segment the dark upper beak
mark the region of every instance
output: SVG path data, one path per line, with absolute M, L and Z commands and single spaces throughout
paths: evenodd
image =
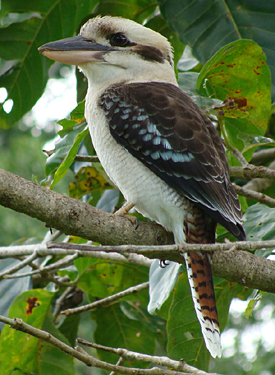
M 51 59 L 65 64 L 76 65 L 80 65 L 84 63 L 91 62 L 98 62 L 103 61 L 103 55 L 108 52 L 115 50 L 111 47 L 96 43 L 94 40 L 87 39 L 80 35 L 78 36 L 59 40 L 45 44 L 38 48 L 39 52 Z

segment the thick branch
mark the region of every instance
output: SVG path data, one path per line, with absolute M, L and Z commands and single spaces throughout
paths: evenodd
M 179 262 L 184 264 L 183 252 L 189 251 L 214 251 L 212 265 L 214 275 L 215 275 L 251 288 L 258 289 L 269 292 L 275 293 L 275 287 L 274 283 L 275 277 L 275 262 L 240 249 L 248 249 L 252 250 L 259 249 L 266 247 L 275 248 L 275 241 L 252 241 L 250 242 L 244 242 L 208 244 L 181 244 L 165 246 L 133 246 L 129 245 L 121 246 L 104 246 L 100 247 L 92 246 L 68 244 L 60 244 L 52 243 L 50 247 L 64 247 L 72 250 L 73 247 L 79 251 L 88 250 L 113 252 L 115 251 L 121 254 L 133 253 L 142 255 L 152 259 L 170 260 Z
M 26 180 L 9 172 L 0 169 L 0 204 L 15 211 L 20 212 L 44 222 L 50 227 L 58 229 L 64 233 L 74 235 L 105 244 L 118 245 L 124 243 L 144 244 L 145 237 L 147 244 L 152 244 L 173 243 L 173 236 L 165 231 L 161 226 L 145 222 L 140 223 L 140 230 L 133 230 L 133 224 L 127 219 L 104 212 L 82 202 L 57 193 L 39 185 Z
M 141 222 L 139 227 L 136 231 L 131 222 L 124 218 L 106 213 L 80 201 L 64 196 L 0 169 L 0 204 L 16 211 L 21 212 L 45 222 L 52 227 L 59 229 L 65 233 L 79 236 L 96 241 L 104 245 L 134 244 L 139 245 L 156 245 L 173 243 L 172 235 L 168 233 L 160 226 L 153 223 Z M 242 251 L 233 251 L 229 253 L 219 252 L 213 255 L 213 273 L 220 277 L 266 291 L 274 292 L 274 283 L 275 275 L 274 262 Z M 63 250 L 66 255 L 74 253 L 69 251 Z M 31 255 L 29 251 L 24 255 Z

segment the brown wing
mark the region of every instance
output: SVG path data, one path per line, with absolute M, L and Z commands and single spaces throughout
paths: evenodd
M 176 86 L 167 83 L 151 82 L 114 86 L 106 91 L 101 98 L 101 105 L 107 118 L 112 136 L 132 154 L 180 194 L 186 197 L 198 205 L 212 217 L 219 222 L 240 240 L 246 238 L 241 223 L 241 212 L 237 196 L 230 182 L 227 163 L 223 146 L 218 133 L 208 118 L 186 94 Z

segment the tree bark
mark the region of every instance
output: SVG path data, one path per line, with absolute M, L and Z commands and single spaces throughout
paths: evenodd
M 161 245 L 174 243 L 172 234 L 167 232 L 158 224 L 146 222 L 140 222 L 138 229 L 126 218 L 107 213 L 82 202 L 57 193 L 49 189 L 24 179 L 9 172 L 0 169 L 0 204 L 15 211 L 20 212 L 44 222 L 50 227 L 58 229 L 64 233 L 77 236 L 97 242 L 103 245 L 120 245 L 124 244 L 145 245 Z M 244 251 L 232 251 L 230 252 L 215 252 L 213 256 L 213 274 L 239 284 L 269 292 L 275 292 L 275 262 Z

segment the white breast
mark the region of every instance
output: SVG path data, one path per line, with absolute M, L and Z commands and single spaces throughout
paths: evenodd
M 108 125 L 103 111 L 98 105 L 98 96 L 90 92 L 86 99 L 85 115 L 88 123 L 93 145 L 104 169 L 109 177 L 122 193 L 127 202 L 134 204 L 137 211 L 162 225 L 165 229 L 174 233 L 176 242 L 183 242 L 185 239 L 183 231 L 183 223 L 186 209 L 189 201 L 178 194 L 156 175 L 147 168 L 144 164 L 134 157 L 124 148 L 117 143 L 110 133 Z

